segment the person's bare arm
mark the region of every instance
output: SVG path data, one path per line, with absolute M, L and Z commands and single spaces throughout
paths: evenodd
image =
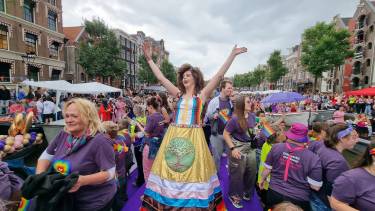
M 332 209 L 339 211 L 358 211 L 358 210 L 351 207 L 347 204 L 338 200 L 332 196 L 329 199 L 331 207 L 332 207 Z
M 144 44 L 143 49 L 144 55 L 151 69 L 155 76 L 161 83 L 166 89 L 170 95 L 175 96 L 177 96 L 179 92 L 179 90 L 176 86 L 165 77 L 159 68 L 154 62 L 152 59 L 152 56 L 150 51 L 150 47 L 148 44 Z
M 247 48 L 243 47 L 239 48 L 237 48 L 237 45 L 235 45 L 230 54 L 224 63 L 218 71 L 214 76 L 215 77 L 211 78 L 207 85 L 205 86 L 201 92 L 201 99 L 205 102 L 206 98 L 207 100 L 211 94 L 218 85 L 221 80 L 224 76 L 227 71 L 236 57 L 238 55 L 247 52 Z

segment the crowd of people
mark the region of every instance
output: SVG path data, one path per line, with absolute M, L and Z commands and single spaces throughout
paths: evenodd
M 359 139 L 358 128 L 353 128 L 353 124 L 370 128 L 373 109 L 373 98 L 354 97 L 342 98 L 338 95 L 331 99 L 326 96 L 310 95 L 300 104 L 276 104 L 266 108 L 260 102 L 264 96 L 245 96 L 234 91 L 232 82 L 222 78 L 236 57 L 247 49 L 234 47 L 228 58 L 213 78 L 204 86 L 203 76 L 199 69 L 188 64 L 182 65 L 178 72 L 178 88 L 166 79 L 152 59 L 146 45 L 144 51 L 147 61 L 156 77 L 169 93 L 142 95 L 129 92 L 124 96 L 112 97 L 101 96 L 81 98 L 67 96 L 56 107 L 54 97 L 40 89 L 33 91 L 9 107 L 9 113 L 13 105 L 20 105 L 17 112 L 35 111 L 38 121 L 47 123 L 60 118 L 59 111 L 65 122 L 65 127 L 49 145 L 39 158 L 35 174 L 22 181 L 9 170 L 6 163 L 0 161 L 0 173 L 1 201 L 11 206 L 13 202 L 21 201 L 19 207 L 40 210 L 121 210 L 128 198 L 126 191 L 134 156 L 137 169 L 137 178 L 132 185 L 139 187 L 145 184 L 145 189 L 140 210 L 226 210 L 220 184 L 221 178 L 229 176 L 228 193 L 229 200 L 235 208 L 243 208 L 243 200 L 254 200 L 257 193 L 265 210 L 373 210 L 375 206 L 375 144 L 369 144 L 363 157 L 356 166 L 350 166 L 343 154 L 344 150 L 352 149 Z M 311 127 L 297 122 L 286 126 L 285 113 L 321 108 L 336 109 L 331 122 L 314 122 Z M 343 111 L 360 113 L 357 119 L 349 125 L 344 118 Z M 273 121 L 265 116 L 266 111 L 284 113 L 279 120 Z M 227 165 L 221 165 L 222 158 L 227 156 Z M 218 86 L 218 94 L 212 94 Z M 2 106 L 7 107 L 2 97 Z

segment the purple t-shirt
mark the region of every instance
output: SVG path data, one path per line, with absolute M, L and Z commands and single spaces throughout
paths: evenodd
M 86 144 L 77 151 L 66 156 L 67 146 L 67 138 L 69 135 L 65 131 L 61 131 L 50 144 L 47 148 L 47 153 L 54 156 L 52 162 L 52 166 L 55 168 L 59 168 L 63 169 L 63 173 L 69 174 L 72 173 L 77 173 L 80 175 L 88 175 L 97 173 L 103 170 L 108 170 L 115 167 L 115 156 L 112 141 L 103 134 L 99 133 L 92 138 L 88 140 Z M 82 186 L 74 195 L 79 210 L 97 210 L 105 206 L 113 197 L 116 191 L 116 187 L 115 180 L 113 179 L 98 185 L 92 185 Z
M 160 123 L 162 123 L 164 119 L 162 115 L 158 112 L 156 112 L 148 116 L 147 117 L 146 125 L 145 127 L 145 131 L 149 136 L 150 137 L 159 137 L 163 136 L 164 130 L 165 129 L 163 124 Z
M 222 100 L 219 96 L 219 110 L 218 127 L 218 134 L 222 135 L 225 127 L 230 118 L 232 114 L 232 111 L 229 97 L 227 100 Z
M 344 172 L 350 169 L 350 168 L 347 162 L 341 153 L 336 150 L 329 148 L 325 146 L 323 146 L 316 152 L 319 157 L 321 161 L 323 172 L 325 172 L 325 178 L 328 182 L 333 183 L 335 179 L 339 176 Z
M 11 197 L 13 192 L 19 191 L 21 189 L 22 183 L 23 183 L 21 179 L 15 175 L 12 171 L 9 170 L 7 163 L 0 161 L 0 199 L 8 201 Z
M 234 139 L 243 142 L 247 142 L 251 141 L 250 137 L 249 136 L 248 131 L 243 131 L 238 122 L 238 117 L 234 116 L 228 121 L 228 122 L 225 128 L 225 130 L 231 134 Z M 247 120 L 247 124 L 249 129 L 251 129 L 255 127 L 256 123 L 255 118 L 255 114 L 253 113 L 249 113 Z
M 324 143 L 324 141 L 310 141 L 308 145 L 308 149 L 316 154 L 321 147 L 325 146 Z
M 359 210 L 367 211 L 368 210 L 375 210 L 375 176 L 371 174 L 362 168 L 357 168 L 345 172 L 334 181 L 332 196 L 338 200 L 342 202 L 346 203 L 355 208 Z
M 310 189 L 310 185 L 321 186 L 322 184 L 322 170 L 320 158 L 312 152 L 306 149 L 297 150 L 292 153 L 288 174 L 287 181 L 284 181 L 284 175 L 286 167 L 286 164 L 290 151 L 287 146 L 287 143 L 277 143 L 279 144 L 274 144 L 264 164 L 265 168 L 271 169 L 271 173 L 270 188 L 275 191 L 285 196 L 287 196 L 297 200 L 305 201 L 309 201 Z M 292 149 L 297 147 L 295 144 L 288 143 Z

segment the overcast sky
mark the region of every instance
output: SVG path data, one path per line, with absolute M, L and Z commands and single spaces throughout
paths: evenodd
M 229 70 L 226 76 L 247 72 L 259 64 L 265 63 L 269 55 L 273 50 L 277 49 L 287 53 L 289 48 L 300 42 L 304 29 L 309 27 L 320 21 L 330 21 L 337 13 L 344 17 L 352 17 L 360 0 L 184 0 L 79 0 L 63 0 L 63 26 L 74 26 L 81 25 L 84 18 L 101 17 L 110 27 L 118 28 L 132 34 L 141 29 L 145 34 L 158 40 L 164 38 L 166 48 L 170 53 L 170 61 L 176 66 L 187 63 L 200 67 L 205 76 L 208 80 L 218 69 L 225 60 L 234 44 L 247 47 L 249 52 L 239 56 Z

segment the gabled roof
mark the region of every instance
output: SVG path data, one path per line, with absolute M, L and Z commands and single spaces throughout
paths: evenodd
M 346 25 L 344 26 L 348 26 L 348 24 L 351 19 L 352 18 L 348 17 L 346 18 L 341 18 L 342 22 Z M 375 3 L 375 2 L 374 1 L 374 3 Z
M 77 26 L 73 27 L 63 27 L 63 31 L 65 36 L 68 40 L 68 44 L 72 44 L 78 41 L 79 37 L 80 37 L 84 30 L 84 26 Z

